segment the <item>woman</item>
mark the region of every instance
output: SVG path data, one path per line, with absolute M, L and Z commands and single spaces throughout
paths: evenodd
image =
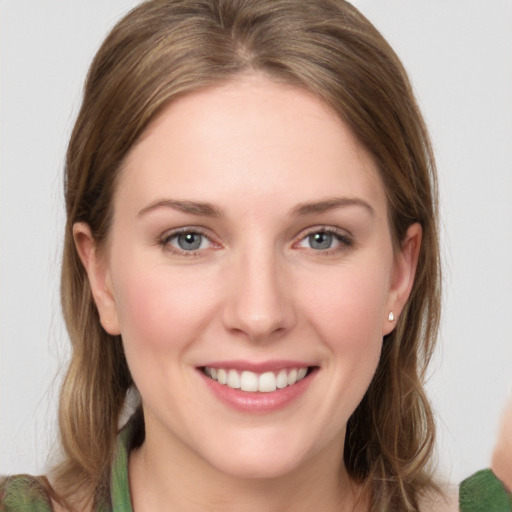
M 434 162 L 427 134 L 404 71 L 395 54 L 370 23 L 345 1 L 200 1 L 146 2 L 123 19 L 107 38 L 91 66 L 82 106 L 68 149 L 66 173 L 67 220 L 62 277 L 62 304 L 74 352 L 61 395 L 60 428 L 65 458 L 49 482 L 17 477 L 4 483 L 4 508 L 24 496 L 42 508 L 73 510 L 217 510 L 432 510 L 435 502 L 444 503 L 429 468 L 434 438 L 432 414 L 421 384 L 433 347 L 439 319 L 439 265 Z M 130 389 L 141 401 L 118 438 L 118 428 Z

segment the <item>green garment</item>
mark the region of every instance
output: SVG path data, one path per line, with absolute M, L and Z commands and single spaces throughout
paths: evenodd
M 34 477 L 27 475 L 17 475 L 3 480 L 0 484 L 0 512 L 47 512 L 52 510 L 50 501 L 42 484 Z
M 491 470 L 483 470 L 463 481 L 460 487 L 460 512 L 512 512 L 512 498 L 501 483 L 494 475 Z M 17 475 L 0 481 L 0 512 L 52 512 L 51 501 L 43 485 L 39 479 L 28 475 Z M 133 512 L 130 493 L 128 475 L 128 455 L 133 442 L 133 426 L 131 421 L 119 434 L 111 471 L 110 498 L 107 503 L 98 504 L 96 512 Z
M 33 476 L 25 475 L 16 475 L 0 481 L 0 512 L 53 512 L 51 501 L 42 482 Z M 110 498 L 109 502 L 100 504 L 96 507 L 96 512 L 133 512 L 131 504 L 128 475 L 128 454 L 132 443 L 133 431 L 132 426 L 129 422 L 126 427 L 122 429 L 118 437 L 111 473 Z
M 460 512 L 512 512 L 512 498 L 511 494 L 507 492 L 501 481 L 497 479 L 490 469 L 486 469 L 478 472 L 461 483 L 459 491 L 459 500 Z

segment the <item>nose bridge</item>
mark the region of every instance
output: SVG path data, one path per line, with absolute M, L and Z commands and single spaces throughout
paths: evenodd
M 291 290 L 287 290 L 285 273 L 282 259 L 271 243 L 253 241 L 238 251 L 230 273 L 230 296 L 226 304 L 225 317 L 226 326 L 229 330 L 244 334 L 252 341 L 263 341 L 270 338 L 291 328 L 295 319 L 295 314 L 291 298 Z

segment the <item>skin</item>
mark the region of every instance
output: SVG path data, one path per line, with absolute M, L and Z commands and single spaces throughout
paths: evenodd
M 146 441 L 130 458 L 130 482 L 135 511 L 178 510 L 266 511 L 339 510 L 341 506 L 354 506 L 358 488 L 350 479 L 342 462 L 346 422 L 362 398 L 378 365 L 383 336 L 393 329 L 412 287 L 421 239 L 421 228 L 414 223 L 399 248 L 394 248 L 390 233 L 385 191 L 374 163 L 344 124 L 325 104 L 307 92 L 254 74 L 183 96 L 167 107 L 127 157 L 114 198 L 114 219 L 106 247 L 96 248 L 87 224 L 74 225 L 75 242 L 88 274 L 104 329 L 113 334 L 121 334 L 129 366 L 142 398 L 146 424 Z M 296 360 L 319 368 L 305 392 L 285 407 L 269 413 L 240 412 L 224 404 L 211 392 L 197 368 L 212 361 L 255 361 Z M 173 230 L 181 228 L 205 234 L 200 248 L 192 256 L 180 248 Z M 170 200 L 207 202 L 220 212 L 214 217 L 154 203 Z M 329 230 L 337 232 L 329 249 L 313 247 L 309 235 Z M 346 198 L 342 206 L 296 212 L 305 203 L 320 203 L 333 198 Z M 364 495 L 358 509 L 368 509 Z M 387 320 L 391 310 L 395 320 Z
M 503 483 L 508 490 L 512 493 L 512 394 L 509 398 L 502 416 L 499 432 L 492 459 L 491 468 L 495 474 Z

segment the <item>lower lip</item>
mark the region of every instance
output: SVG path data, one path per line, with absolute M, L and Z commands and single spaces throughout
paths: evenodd
M 221 384 L 205 375 L 201 370 L 198 370 L 200 374 L 209 388 L 218 399 L 230 407 L 241 412 L 250 413 L 270 413 L 285 408 L 304 394 L 317 373 L 317 368 L 307 374 L 308 375 L 298 382 L 285 388 L 277 389 L 273 392 L 246 392 L 239 389 L 233 389 L 226 385 Z

